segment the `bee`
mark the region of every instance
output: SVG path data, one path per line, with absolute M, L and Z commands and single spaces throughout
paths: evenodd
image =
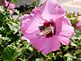
M 54 27 L 50 25 L 49 27 L 44 26 L 40 26 L 39 29 L 42 31 L 38 34 L 42 36 L 49 34 L 51 31 L 54 35 Z

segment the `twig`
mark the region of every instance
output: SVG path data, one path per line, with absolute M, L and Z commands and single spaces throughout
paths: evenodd
M 36 53 L 37 52 L 33 53 L 27 58 L 27 61 Z

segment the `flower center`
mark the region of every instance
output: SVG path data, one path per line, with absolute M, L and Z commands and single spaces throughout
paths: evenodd
M 56 27 L 54 22 L 53 21 L 51 22 L 44 22 L 43 26 L 39 26 L 40 31 L 39 35 L 44 36 L 46 36 L 48 38 L 49 37 L 53 37 L 51 36 L 55 35 L 56 31 Z

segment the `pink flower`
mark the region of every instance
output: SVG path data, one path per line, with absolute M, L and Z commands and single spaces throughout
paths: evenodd
M 81 16 L 78 16 L 77 20 L 79 21 L 76 23 L 76 27 L 81 30 Z
M 8 7 L 9 9 L 9 13 L 12 15 L 14 13 L 15 5 L 14 3 L 6 1 L 7 0 L 2 0 L 2 4 L 4 7 Z
M 34 8 L 30 14 L 26 14 L 20 17 L 21 25 L 21 31 L 23 35 L 23 37 L 24 37 L 30 40 L 30 44 L 32 44 L 32 46 L 36 48 L 39 52 L 42 52 L 42 54 L 47 54 L 53 51 L 59 50 L 59 49 L 61 45 L 61 43 L 64 45 L 68 45 L 70 41 L 70 39 L 73 35 L 74 31 L 74 29 L 71 25 L 71 24 L 68 19 L 67 19 L 65 15 L 65 11 L 63 7 L 57 4 L 55 0 L 46 0 L 44 4 L 42 6 L 38 7 L 35 8 L 35 10 Z

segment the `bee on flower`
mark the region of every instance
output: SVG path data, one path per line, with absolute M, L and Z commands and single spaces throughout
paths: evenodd
M 36 49 L 43 54 L 47 54 L 53 51 L 59 50 L 61 45 L 61 44 L 66 45 L 68 45 L 70 43 L 70 39 L 73 35 L 74 33 L 74 29 L 71 25 L 70 20 L 67 19 L 65 15 L 66 15 L 65 13 L 65 9 L 60 5 L 55 1 L 57 0 L 46 0 L 41 6 L 37 7 L 36 7 L 32 10 L 30 14 L 26 14 L 22 16 L 19 18 L 21 23 L 20 29 L 21 27 L 21 33 L 24 35 L 22 36 L 30 40 L 30 44 Z

